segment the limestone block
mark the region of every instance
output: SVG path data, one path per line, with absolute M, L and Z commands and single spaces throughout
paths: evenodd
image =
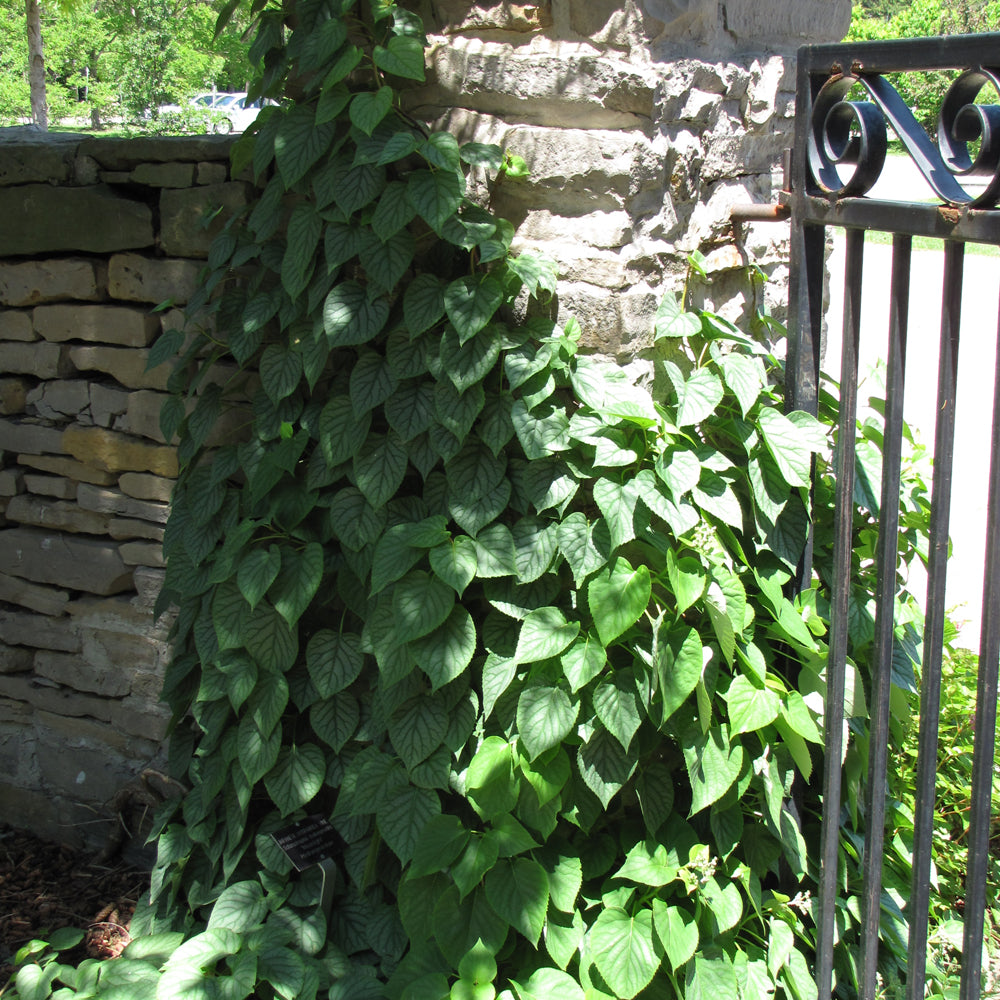
M 129 199 L 105 185 L 75 188 L 52 186 L 48 184 L 33 184 L 0 189 L 0 218 L 4 219 L 4 225 L 0 230 L 0 257 L 34 255 L 55 251 L 67 251 L 99 253 L 152 246 L 154 241 L 152 211 L 147 204 Z
M 69 619 L 0 608 L 0 643 L 5 643 L 10 646 L 23 646 L 69 652 L 79 652 L 82 647 L 81 642 Z M 1 540 L 4 533 L 0 533 Z
M 147 642 L 153 640 L 164 642 L 168 634 L 170 623 L 154 619 L 149 609 L 137 607 L 130 595 L 117 595 L 103 598 L 88 596 L 82 596 L 70 605 L 69 613 L 76 623 L 78 630 L 92 629 L 103 632 L 112 632 L 136 636 Z
M 617 249 L 627 245 L 632 236 L 632 223 L 630 215 L 626 211 L 606 212 L 593 212 L 575 216 L 559 215 L 547 209 L 530 210 L 517 231 L 517 241 L 524 244 L 551 243 L 564 243 L 570 246 L 585 246 L 603 249 Z
M 6 512 L 7 521 L 55 530 L 98 535 L 108 534 L 110 519 L 107 515 L 84 509 L 74 502 L 60 500 L 48 500 L 26 494 L 22 494 L 11 499 Z
M 211 242 L 234 211 L 246 204 L 248 196 L 248 186 L 238 181 L 179 190 L 163 189 L 160 198 L 160 246 L 167 256 L 206 258 Z M 217 214 L 207 230 L 202 225 L 203 218 L 221 206 L 223 210 Z
M 103 299 L 106 286 L 106 268 L 102 262 L 77 258 L 64 258 L 33 261 L 21 263 L 0 263 L 0 304 L 11 306 L 32 306 L 40 303 L 64 300 L 97 301 Z
M 124 473 L 118 481 L 118 486 L 124 494 L 137 499 L 168 503 L 171 497 L 174 486 L 174 480 L 141 473 Z M 129 513 L 121 509 L 119 513 Z
M 31 829 L 40 836 L 75 849 L 83 849 L 85 845 L 97 848 L 100 837 L 89 838 L 93 836 L 94 826 L 84 824 L 93 822 L 93 812 L 46 791 L 39 791 L 29 787 L 19 787 L 0 779 L 0 814 L 7 816 L 31 816 Z
M 87 465 L 110 472 L 136 471 L 147 472 L 166 477 L 176 476 L 178 471 L 176 449 L 167 446 L 153 445 L 104 428 L 71 426 L 62 433 L 62 444 L 65 452 Z
M 34 669 L 36 673 L 66 687 L 107 697 L 120 697 L 128 694 L 130 689 L 129 672 L 131 665 L 129 661 L 123 659 L 116 664 L 102 663 L 96 664 L 86 659 L 86 646 L 83 656 L 49 651 L 39 651 L 34 658 Z
M 105 699 L 58 687 L 44 679 L 15 676 L 0 676 L 0 697 L 7 697 L 26 702 L 37 709 L 64 716 L 75 717 L 89 717 L 106 722 L 111 722 L 113 703 Z
M 116 545 L 108 541 L 51 532 L 28 527 L 0 530 L 0 564 L 10 573 L 36 583 L 49 584 L 100 595 L 116 593 L 131 587 L 131 572 L 123 561 Z
M 98 137 L 84 139 L 79 145 L 79 154 L 93 157 L 105 170 L 130 170 L 141 163 L 160 163 L 178 161 L 227 161 L 233 141 L 230 137 L 203 135 L 205 136 L 112 138 Z
M 96 184 L 99 180 L 100 166 L 92 157 L 85 155 L 77 155 L 73 162 L 73 176 L 75 184 L 83 186 Z
M 109 292 L 112 298 L 139 302 L 158 303 L 169 299 L 180 305 L 186 303 L 196 289 L 202 265 L 194 261 L 174 259 L 155 259 L 132 253 L 113 255 L 109 263 Z
M 68 355 L 73 365 L 80 371 L 100 371 L 111 376 L 121 385 L 129 389 L 151 388 L 165 390 L 170 373 L 170 365 L 165 363 L 147 372 L 146 367 L 148 349 L 129 349 L 92 344 L 69 346 Z M 4 345 L 0 343 L 0 361 Z
M 28 492 L 38 495 L 49 496 L 66 500 L 76 498 L 77 484 L 71 480 L 61 477 L 30 474 L 24 474 L 24 485 Z
M 0 310 L 0 340 L 8 341 L 29 342 L 37 340 L 38 336 L 33 329 L 31 313 L 27 311 L 15 310 Z
M 112 539 L 119 540 L 143 539 L 161 542 L 164 536 L 164 529 L 146 521 L 121 518 L 112 518 L 109 523 L 107 532 Z
M 577 0 L 568 4 L 570 25 L 574 33 L 595 43 L 617 49 L 644 50 L 651 39 L 660 34 L 664 26 L 658 17 L 647 13 L 638 0 Z
M 0 450 L 32 455 L 51 454 L 67 454 L 62 442 L 63 430 L 25 420 L 0 419 Z
M 448 33 L 468 33 L 497 30 L 524 33 L 534 33 L 553 24 L 551 0 L 538 0 L 534 3 L 518 4 L 495 0 L 484 0 L 471 4 L 466 0 L 434 0 L 432 5 L 435 28 Z
M 40 417 L 51 420 L 61 420 L 68 416 L 75 416 L 90 407 L 90 394 L 88 382 L 81 380 L 53 380 L 41 383 L 28 394 L 26 401 L 30 410 Z
M 124 416 L 114 423 L 117 430 L 165 443 L 159 424 L 160 412 L 165 401 L 170 398 L 168 394 L 146 390 L 130 393 Z M 195 401 L 191 401 L 192 409 Z
M 13 646 L 0 643 L 0 674 L 18 673 L 25 672 L 31 669 L 35 652 L 30 649 L 19 646 Z
M 564 128 L 570 122 L 574 130 L 631 127 L 652 119 L 657 76 L 652 69 L 595 53 L 592 46 L 561 41 L 517 48 L 502 43 L 473 41 L 436 46 L 429 56 L 434 84 L 417 92 L 420 103 L 449 108 L 463 108 L 517 120 Z
M 71 177 L 72 163 L 81 139 L 79 135 L 60 133 L 41 134 L 32 126 L 0 129 L 0 186 L 32 184 L 38 182 L 63 182 Z
M 36 332 L 49 342 L 61 342 L 76 340 L 134 347 L 147 347 L 160 332 L 159 319 L 145 310 L 127 306 L 105 305 L 46 305 L 35 307 L 33 323 Z
M 64 613 L 69 600 L 69 595 L 67 591 L 28 582 L 19 578 L 0 573 L 0 600 L 13 604 L 47 615 L 58 616 Z
M 127 565 L 134 566 L 163 567 L 165 563 L 160 545 L 150 542 L 133 541 L 124 543 L 120 547 L 121 558 Z
M 186 188 L 191 186 L 194 179 L 195 165 L 191 163 L 140 163 L 131 172 L 130 178 L 131 182 L 146 185 L 151 187 L 172 188 Z
M 170 719 L 170 711 L 156 700 L 128 696 L 120 701 L 110 703 L 113 726 L 124 732 L 159 741 L 165 737 Z
M 148 567 L 137 567 L 134 573 L 133 580 L 137 596 L 132 600 L 135 606 L 150 610 L 153 608 L 163 586 L 165 578 L 165 570 Z
M 169 504 L 138 499 L 113 489 L 103 489 L 92 485 L 80 484 L 77 493 L 77 498 L 80 505 L 90 510 L 132 518 L 165 525 L 169 514 Z M 157 482 L 172 482 L 163 478 L 147 476 Z M 133 473 L 128 475 L 142 475 Z
M 104 803 L 110 801 L 120 789 L 133 778 L 132 770 L 122 761 L 109 759 L 106 749 L 101 746 L 77 746 L 69 752 L 64 742 L 54 734 L 48 734 L 44 727 L 39 727 L 36 751 L 42 784 L 50 793 L 92 803 Z
M 58 476 L 67 478 L 76 482 L 109 485 L 115 481 L 114 474 L 88 466 L 73 459 L 46 455 L 35 456 L 29 455 L 18 455 L 18 464 Z
M 27 384 L 23 378 L 0 378 L 0 415 L 7 416 L 19 414 L 25 411 L 27 399 Z
M 757 0 L 726 0 L 722 5 L 726 28 L 739 44 L 767 42 L 793 44 L 840 41 L 846 34 L 851 21 L 851 0 L 773 0 L 769 3 L 761 3 Z
M 227 168 L 224 163 L 206 162 L 197 163 L 196 176 L 196 183 L 199 185 L 217 184 L 225 182 L 227 178 Z
M 6 469 L 0 470 L 0 496 L 5 497 L 13 497 L 22 492 L 25 488 L 25 482 L 22 470 L 15 468 Z
M 42 379 L 54 379 L 74 374 L 74 366 L 70 359 L 71 349 L 59 344 L 43 343 L 9 343 L 0 341 L 0 371 L 7 375 L 17 374 L 32 375 Z
M 123 695 L 129 691 L 129 676 L 133 670 L 153 671 L 158 669 L 164 657 L 164 644 L 144 636 L 99 629 L 80 628 L 80 634 L 83 645 L 82 656 L 91 669 L 103 676 L 120 675 L 123 679 L 122 685 L 124 689 L 116 692 Z
M 127 408 L 130 394 L 125 390 L 113 388 L 99 383 L 90 383 L 90 412 L 92 420 L 96 425 L 104 427 L 110 426 L 114 417 L 125 412 Z

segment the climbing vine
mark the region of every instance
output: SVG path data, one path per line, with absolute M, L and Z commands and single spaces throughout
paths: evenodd
M 578 353 L 580 326 L 544 317 L 557 283 L 551 261 L 529 251 L 511 254 L 513 227 L 467 196 L 470 175 L 507 184 L 524 166 L 499 149 L 430 129 L 404 111 L 400 90 L 423 79 L 425 38 L 419 17 L 392 0 L 296 0 L 280 10 L 255 4 L 259 25 L 250 56 L 263 67 L 253 96 L 283 97 L 234 148 L 234 169 L 252 171 L 260 196 L 215 239 L 186 330 L 164 334 L 149 364 L 177 358 L 161 430 L 178 441 L 182 468 L 164 541 L 168 571 L 159 609 L 177 615 L 164 695 L 174 711 L 170 765 L 191 790 L 160 815 L 152 883 L 124 959 L 108 967 L 34 964 L 17 976 L 21 996 L 44 996 L 59 981 L 69 996 L 343 998 L 563 1000 L 677 997 L 815 996 L 808 965 L 818 796 L 810 790 L 824 695 L 826 608 L 822 582 L 793 600 L 784 593 L 809 530 L 811 464 L 829 448 L 825 426 L 807 413 L 782 413 L 775 359 L 724 321 L 667 295 L 656 318 L 655 343 L 686 346 L 687 364 L 656 354 L 667 395 L 657 400 L 619 369 Z M 297 872 L 269 834 L 313 813 L 329 818 L 337 832 L 336 881 L 329 917 L 320 905 L 321 871 Z

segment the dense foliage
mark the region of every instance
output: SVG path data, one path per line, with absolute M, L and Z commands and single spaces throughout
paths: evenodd
M 46 64 L 47 95 L 51 121 L 70 116 L 101 121 L 123 116 L 137 123 L 161 104 L 180 101 L 201 90 L 244 90 L 253 72 L 242 36 L 247 26 L 247 17 L 236 16 L 216 39 L 214 29 L 222 0 L 144 0 L 140 4 L 120 0 L 75 2 L 44 4 L 42 29 Z M 14 124 L 30 117 L 24 3 L 13 0 L 0 0 L 0 124 Z
M 169 567 L 161 607 L 176 606 L 175 649 L 164 692 L 174 711 L 171 765 L 191 790 L 161 814 L 150 896 L 132 923 L 135 940 L 118 963 L 67 966 L 49 957 L 18 972 L 20 997 L 259 997 L 430 1000 L 665 998 L 816 997 L 810 972 L 819 798 L 815 778 L 824 702 L 831 528 L 830 415 L 783 414 L 777 361 L 730 325 L 667 295 L 657 316 L 652 364 L 665 391 L 657 400 L 618 369 L 578 353 L 579 325 L 554 323 L 541 308 L 556 287 L 551 263 L 535 253 L 510 254 L 513 227 L 467 197 L 470 183 L 511 184 L 522 165 L 501 150 L 428 129 L 400 108 L 399 90 L 423 79 L 425 38 L 419 18 L 391 0 L 299 0 L 282 11 L 262 9 L 250 57 L 263 66 L 256 92 L 294 99 L 266 108 L 233 155 L 261 184 L 260 198 L 215 240 L 187 330 L 166 333 L 149 362 L 178 357 L 162 431 L 179 435 L 182 470 L 164 543 Z M 876 415 L 862 429 L 852 606 L 852 671 L 841 937 L 849 942 L 857 926 L 859 812 L 872 615 L 880 430 Z M 269 834 L 309 813 L 330 817 L 339 836 L 332 911 L 320 907 L 321 871 L 296 872 Z M 919 640 L 917 609 L 900 590 L 896 715 L 902 736 Z M 922 482 L 908 477 L 902 562 L 918 558 L 926 540 Z M 906 956 L 903 915 L 887 891 L 884 972 L 893 978 Z M 785 593 L 814 520 L 817 578 L 803 595 Z M 839 989 L 849 994 L 856 974 L 846 949 L 838 953 Z

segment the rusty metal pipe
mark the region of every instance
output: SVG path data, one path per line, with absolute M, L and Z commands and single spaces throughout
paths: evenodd
M 752 222 L 771 222 L 784 221 L 790 217 L 790 206 L 781 204 L 745 204 L 735 206 L 731 209 L 730 218 L 733 223 Z

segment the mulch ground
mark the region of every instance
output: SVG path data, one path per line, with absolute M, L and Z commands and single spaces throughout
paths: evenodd
M 94 852 L 82 852 L 0 824 L 0 993 L 13 972 L 10 964 L 17 950 L 31 939 L 45 939 L 46 935 L 62 927 L 74 927 L 86 930 L 86 938 L 78 950 L 65 954 L 69 961 L 117 956 L 129 941 L 128 928 L 138 898 L 149 886 L 149 873 L 122 863 L 92 864 Z

